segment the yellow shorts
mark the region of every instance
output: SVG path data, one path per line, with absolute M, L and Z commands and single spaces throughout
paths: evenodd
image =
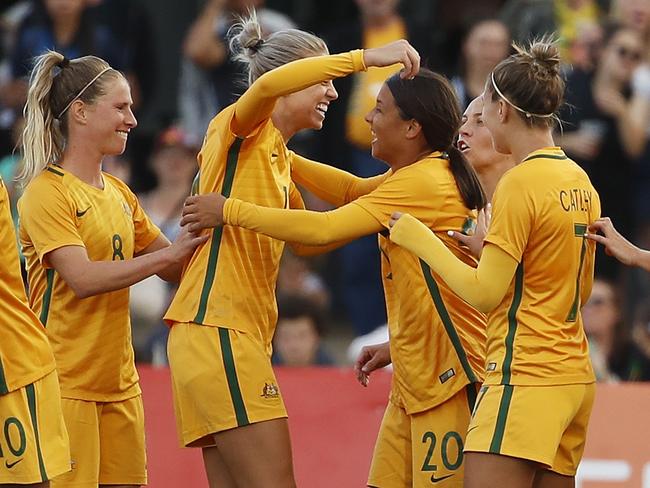
M 51 488 L 97 488 L 98 484 L 116 484 L 141 485 L 147 483 L 144 424 L 144 414 L 141 395 L 119 402 L 97 402 L 62 398 L 63 412 L 70 438 L 72 465 L 72 471 L 56 478 L 51 484 Z
M 383 418 L 373 456 L 368 482 L 369 486 L 380 488 L 429 487 L 433 484 L 445 488 L 462 488 L 464 475 L 463 450 L 465 436 L 476 397 L 477 386 L 472 383 L 444 403 L 424 412 L 408 415 L 404 409 L 390 402 Z
M 568 476 L 574 476 L 584 450 L 588 423 L 595 395 L 595 384 L 584 384 L 553 386 L 521 386 L 499 385 L 482 386 L 468 431 L 465 452 L 471 451 L 498 454 L 535 461 L 557 473 Z
M 70 470 L 70 453 L 67 433 L 61 412 L 60 391 L 56 372 L 52 372 L 39 380 L 0 397 L 0 484 L 30 484 L 44 482 L 60 474 Z
M 212 434 L 257 422 L 288 417 L 271 364 L 270 356 L 260 341 L 250 335 L 236 330 L 185 323 L 174 323 L 171 329 L 168 344 L 168 353 L 171 371 L 174 405 L 180 442 L 183 447 L 203 447 L 214 445 Z

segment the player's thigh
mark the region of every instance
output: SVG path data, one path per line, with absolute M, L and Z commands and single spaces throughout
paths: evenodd
M 215 444 L 222 456 L 224 462 L 235 479 L 238 486 L 250 488 L 295 488 L 293 469 L 291 445 L 287 418 L 281 418 L 251 424 L 220 432 L 214 435 Z
M 539 467 L 536 463 L 526 460 L 502 455 L 479 452 L 465 452 L 465 481 L 464 488 L 531 488 L 535 474 Z
M 210 488 L 237 488 L 237 485 L 219 450 L 216 446 L 202 448 L 202 453 L 204 465 Z

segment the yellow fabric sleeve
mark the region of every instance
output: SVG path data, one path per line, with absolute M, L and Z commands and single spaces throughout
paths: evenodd
M 363 58 L 363 50 L 356 50 L 346 53 L 334 55 L 310 57 L 294 61 L 265 73 L 254 82 L 237 101 L 235 107 L 235 112 L 232 123 L 232 132 L 238 136 L 244 137 L 251 133 L 260 123 L 271 116 L 277 99 L 282 96 L 296 92 L 313 85 L 336 78 L 345 76 L 354 72 L 366 70 Z
M 458 259 L 430 229 L 410 215 L 404 214 L 391 229 L 390 237 L 392 241 L 417 255 L 427 263 L 436 274 L 440 275 L 445 282 L 456 295 L 483 313 L 488 313 L 495 309 L 502 300 L 508 290 L 514 276 L 518 263 L 510 254 L 493 244 L 486 244 L 477 268 L 469 266 Z
M 358 205 L 350 204 L 329 212 L 317 212 L 305 210 L 278 209 L 258 206 L 251 203 L 229 198 L 225 203 L 223 210 L 223 219 L 225 224 L 242 227 L 281 240 L 319 246 L 353 239 L 378 232 L 384 229 L 380 222 Z
M 340 169 L 321 163 L 313 161 L 292 152 L 292 179 L 323 200 L 337 207 L 347 204 L 373 191 L 393 173 L 390 169 L 384 173 L 373 177 L 361 178 Z

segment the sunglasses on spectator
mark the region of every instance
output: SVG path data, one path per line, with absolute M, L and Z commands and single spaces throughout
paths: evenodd
M 634 62 L 639 62 L 642 58 L 642 52 L 622 46 L 617 47 L 617 53 L 619 57 L 627 59 Z

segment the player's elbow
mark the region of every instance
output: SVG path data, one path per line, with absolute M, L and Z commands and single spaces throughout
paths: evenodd
M 476 309 L 482 313 L 487 314 L 491 313 L 499 305 L 500 301 L 497 297 L 484 293 L 483 293 L 478 296 L 471 303 Z

